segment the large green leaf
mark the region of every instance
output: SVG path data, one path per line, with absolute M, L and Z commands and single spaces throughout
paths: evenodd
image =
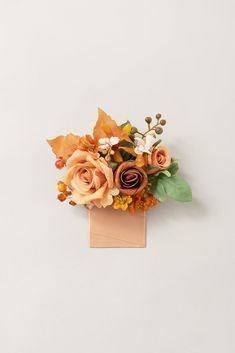
M 187 202 L 192 201 L 192 194 L 191 189 L 189 185 L 182 177 L 174 175 L 175 176 L 168 177 L 163 174 L 162 174 L 158 177 L 161 181 L 160 185 L 163 185 L 165 191 L 168 196 L 178 201 L 183 202 Z M 158 182 L 159 184 L 159 179 Z
M 167 195 L 165 190 L 164 187 L 163 183 L 161 179 L 157 177 L 153 177 L 150 179 L 151 185 L 151 191 L 154 195 L 160 202 L 164 202 L 167 198 Z

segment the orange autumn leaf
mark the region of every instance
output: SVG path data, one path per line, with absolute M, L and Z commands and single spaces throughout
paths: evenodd
M 118 149 L 114 149 L 114 151 L 113 158 L 115 162 L 120 163 L 123 161 L 122 155 L 120 153 Z
M 80 140 L 80 137 L 71 133 L 65 136 L 59 136 L 54 139 L 47 140 L 48 144 L 51 146 L 52 150 L 56 156 L 57 158 L 61 158 L 65 161 L 72 155 L 74 151 L 78 148 Z
M 94 128 L 93 133 L 94 139 L 96 143 L 97 143 L 100 138 L 104 138 L 108 137 L 109 138 L 113 136 L 118 137 L 120 140 L 122 136 L 122 131 L 121 129 L 111 117 L 107 115 L 104 111 L 99 108 L 98 109 L 98 119 Z
M 124 140 L 131 141 L 128 136 L 128 134 L 126 130 L 123 131 L 111 117 L 105 113 L 102 109 L 98 108 L 98 118 L 95 126 L 93 132 L 94 140 L 97 145 L 100 138 L 106 138 L 117 137 L 121 140 L 120 141 Z
M 136 161 L 135 161 L 137 166 L 139 167 L 143 167 L 145 164 L 145 160 L 143 155 L 137 155 Z

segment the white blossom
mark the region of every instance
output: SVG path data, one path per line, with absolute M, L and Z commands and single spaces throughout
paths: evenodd
M 145 138 L 139 137 L 135 137 L 135 153 L 141 155 L 144 153 L 151 154 L 153 145 L 156 143 L 157 139 L 155 135 L 151 134 L 147 134 Z
M 101 138 L 98 140 L 99 144 L 99 149 L 102 150 L 107 150 L 111 148 L 115 145 L 119 143 L 120 139 L 117 137 L 113 136 L 110 138 Z

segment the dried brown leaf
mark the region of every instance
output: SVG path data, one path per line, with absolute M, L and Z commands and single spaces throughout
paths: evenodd
M 53 139 L 47 140 L 48 144 L 51 146 L 52 150 L 56 156 L 58 158 L 62 159 L 66 162 L 67 159 L 72 155 L 74 151 L 78 148 L 80 140 L 80 137 L 71 133 L 63 137 L 62 135 L 57 137 Z

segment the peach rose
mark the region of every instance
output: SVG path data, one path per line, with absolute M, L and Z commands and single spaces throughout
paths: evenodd
M 130 196 L 139 194 L 146 186 L 148 181 L 146 172 L 145 172 L 143 168 L 136 166 L 135 162 L 123 162 L 117 169 L 115 173 L 115 183 L 120 192 L 124 195 L 128 195 Z
M 148 171 L 149 174 L 155 173 L 160 170 L 164 170 L 168 168 L 170 166 L 171 162 L 171 157 L 168 149 L 164 146 L 160 146 L 153 150 L 152 154 L 148 156 L 148 163 L 154 166 L 156 166 L 157 167 Z
M 114 187 L 113 174 L 112 170 L 103 158 L 98 159 L 98 155 L 87 151 L 76 150 L 66 163 L 68 170 L 64 178 L 64 182 L 72 189 L 72 200 L 77 204 L 88 204 L 92 202 L 98 207 L 105 207 L 113 203 L 113 195 L 119 194 L 118 189 Z

